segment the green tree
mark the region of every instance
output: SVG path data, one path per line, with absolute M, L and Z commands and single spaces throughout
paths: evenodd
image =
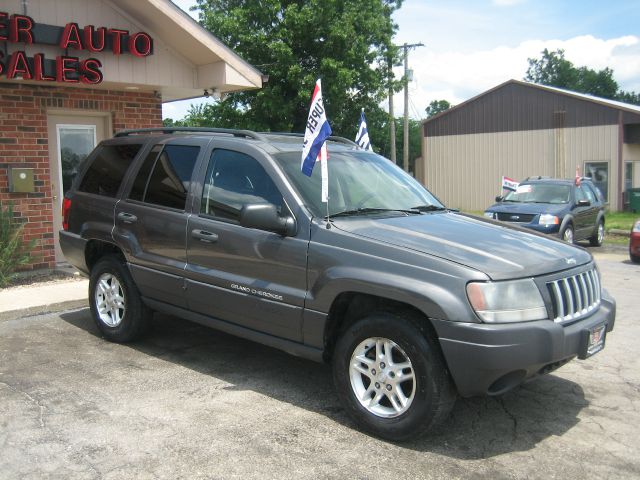
M 383 116 L 379 105 L 386 96 L 390 80 L 386 60 L 390 55 L 393 62 L 397 64 L 398 52 L 391 42 L 397 27 L 390 17 L 400 6 L 403 0 L 284 0 L 198 0 L 201 24 L 246 60 L 270 77 L 261 90 L 231 93 L 222 100 L 190 112 L 185 121 L 219 127 L 244 128 L 262 131 L 304 131 L 312 92 L 317 78 L 322 78 L 323 98 L 334 134 L 354 138 L 357 130 L 360 109 L 365 108 L 372 140 L 376 142 L 379 121 Z
M 425 110 L 428 118 L 429 118 L 449 109 L 455 105 L 450 104 L 447 100 L 432 100 Z
M 640 94 L 633 92 L 626 92 L 619 89 L 619 85 L 614 78 L 614 71 L 608 67 L 601 70 L 591 69 L 585 66 L 577 67 L 571 62 L 565 58 L 564 50 L 551 51 L 544 49 L 541 53 L 541 58 L 528 58 L 529 65 L 524 80 L 531 82 L 556 87 L 605 98 L 636 104 L 640 104 Z

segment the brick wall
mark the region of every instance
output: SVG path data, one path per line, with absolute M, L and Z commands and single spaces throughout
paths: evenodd
M 36 262 L 30 268 L 51 268 L 55 266 L 54 237 L 47 117 L 48 110 L 57 109 L 73 110 L 81 115 L 83 110 L 111 113 L 112 124 L 115 131 L 128 128 L 162 127 L 161 101 L 151 93 L 76 88 L 4 83 L 0 83 L 0 204 L 4 205 L 10 201 L 14 203 L 16 215 L 26 223 L 24 241 L 36 240 L 35 254 Z M 8 171 L 9 166 L 34 168 L 36 193 L 9 193 Z

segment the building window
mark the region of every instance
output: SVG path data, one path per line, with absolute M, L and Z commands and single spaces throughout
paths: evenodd
M 585 176 L 591 178 L 594 184 L 601 192 L 606 202 L 609 201 L 608 191 L 609 173 L 608 162 L 585 162 Z
M 630 189 L 633 188 L 633 162 L 627 161 L 626 163 L 625 161 L 624 180 L 624 190 L 625 192 Z

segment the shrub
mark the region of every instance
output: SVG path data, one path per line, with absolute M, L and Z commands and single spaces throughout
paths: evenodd
M 18 267 L 28 264 L 33 259 L 31 252 L 35 244 L 35 239 L 25 245 L 22 239 L 22 235 L 24 230 L 24 223 L 17 221 L 14 217 L 14 207 L 11 202 L 5 208 L 0 203 L 0 288 L 6 287 L 15 276 Z

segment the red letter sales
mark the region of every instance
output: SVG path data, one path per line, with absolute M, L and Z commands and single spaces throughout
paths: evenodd
M 9 80 L 19 76 L 27 80 L 51 81 L 94 84 L 102 83 L 101 62 L 93 57 L 82 61 L 76 56 L 60 55 L 55 58 L 55 76 L 44 74 L 44 54 L 36 54 L 32 59 L 28 59 L 24 51 L 15 51 L 6 56 L 0 50 L 0 75 L 5 75 Z M 153 54 L 153 39 L 145 32 L 131 33 L 125 30 L 88 25 L 81 29 L 77 23 L 71 22 L 64 26 L 58 45 L 61 49 L 94 52 L 110 51 L 117 56 L 125 52 L 125 44 L 129 53 L 140 58 Z M 39 43 L 33 32 L 35 24 L 32 18 L 24 15 L 10 15 L 5 12 L 0 12 L 0 41 L 33 45 Z

